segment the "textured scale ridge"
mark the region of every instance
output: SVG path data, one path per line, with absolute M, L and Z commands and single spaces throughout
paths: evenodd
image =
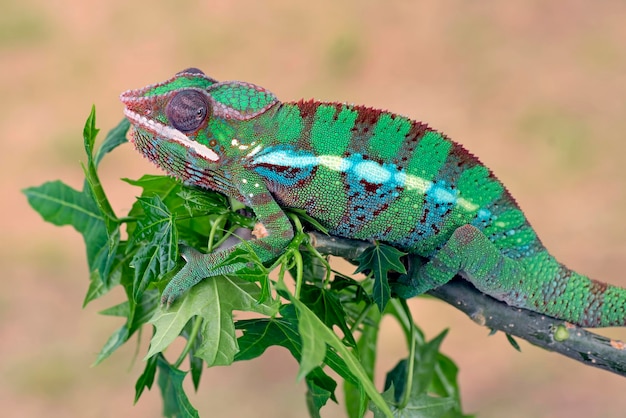
M 269 261 L 286 249 L 294 230 L 282 208 L 301 208 L 335 235 L 357 239 L 376 239 L 428 260 L 391 284 L 396 295 L 406 299 L 442 285 L 458 274 L 473 283 L 479 290 L 509 304 L 585 326 L 625 325 L 626 319 L 626 290 L 593 280 L 566 268 L 549 254 L 508 190 L 479 159 L 443 134 L 422 123 L 388 111 L 352 104 L 306 100 L 282 103 L 269 91 L 253 84 L 236 81 L 219 82 L 196 69 L 186 69 L 163 83 L 121 93 L 125 113 L 133 126 L 132 139 L 137 149 L 162 169 L 188 184 L 218 191 L 249 205 L 266 230 L 259 239 L 248 242 L 262 261 Z M 237 272 L 243 265 L 219 265 L 232 249 L 193 258 L 171 281 L 163 293 L 163 302 L 169 304 L 204 277 Z

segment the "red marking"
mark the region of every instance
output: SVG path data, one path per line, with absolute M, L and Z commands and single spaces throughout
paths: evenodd
M 293 167 L 278 165 L 271 164 L 267 163 L 259 163 L 255 165 L 258 167 L 263 167 L 271 170 L 277 173 L 282 173 L 290 171 L 294 168 Z
M 355 122 L 354 126 L 357 127 L 362 126 L 363 132 L 368 132 L 370 128 L 376 124 L 382 113 L 386 113 L 381 110 L 363 106 L 355 106 L 351 107 L 358 112 Z
M 373 193 L 374 193 L 378 190 L 381 185 L 379 184 L 371 183 L 366 181 L 362 179 L 359 182 L 364 188 L 366 192 Z
M 373 211 L 373 217 L 377 217 L 378 216 L 386 210 L 388 210 L 387 209 L 389 205 L 390 204 L 386 203 L 379 208 Z
M 426 222 L 427 217 L 429 212 L 429 209 L 426 207 L 424 207 L 422 217 L 420 220 L 420 224 L 425 224 Z
M 312 99 L 305 101 L 306 100 L 301 100 L 296 103 L 296 106 L 299 108 L 301 117 L 304 119 L 314 116 L 319 106 L 326 103 L 319 102 Z M 328 103 L 331 104 L 333 103 Z
M 609 285 L 606 283 L 599 281 L 595 280 L 591 280 L 591 284 L 589 290 L 589 292 L 597 296 L 599 296 L 603 295 L 606 291 Z

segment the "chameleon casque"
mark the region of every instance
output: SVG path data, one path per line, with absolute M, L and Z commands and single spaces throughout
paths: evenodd
M 626 289 L 592 280 L 565 267 L 547 252 L 512 196 L 490 170 L 464 148 L 423 123 L 393 113 L 362 106 L 314 101 L 282 102 L 262 87 L 239 81 L 218 82 L 195 68 L 190 68 L 161 83 L 122 93 L 121 98 L 132 127 L 131 139 L 137 149 L 157 165 L 186 184 L 218 191 L 251 207 L 267 234 L 248 242 L 263 262 L 272 260 L 283 251 L 294 235 L 293 228 L 282 208 L 301 208 L 335 235 L 355 239 L 376 239 L 429 260 L 411 273 L 391 285 L 397 295 L 406 299 L 444 284 L 458 273 L 482 292 L 509 304 L 591 328 L 626 324 Z M 244 264 L 218 265 L 234 248 L 205 255 L 189 248 L 182 251 L 187 264 L 170 282 L 162 294 L 162 303 L 169 304 L 202 279 L 215 275 L 236 273 Z

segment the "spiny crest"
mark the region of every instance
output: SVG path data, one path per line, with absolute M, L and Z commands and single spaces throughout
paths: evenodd
M 168 80 L 141 89 L 125 91 L 120 97 L 121 101 L 126 105 L 127 109 L 140 113 L 163 124 L 171 124 L 171 119 L 167 117 L 171 115 L 185 119 L 202 118 L 195 112 L 204 113 L 207 117 L 212 113 L 217 117 L 221 117 L 225 119 L 248 120 L 262 113 L 278 102 L 277 98 L 270 92 L 261 87 L 248 83 L 236 81 L 219 82 L 195 68 L 189 68 L 178 73 Z M 164 109 L 169 106 L 173 108 L 171 114 Z M 184 127 L 188 125 L 184 120 L 180 125 Z M 183 98 L 175 99 L 182 94 Z M 199 110 L 200 106 L 207 109 Z M 161 109 L 161 113 L 154 112 Z M 196 129 L 202 124 L 197 124 Z
M 142 98 L 164 95 L 171 92 L 187 88 L 194 88 L 205 89 L 218 82 L 205 74 L 200 70 L 195 68 L 188 68 L 177 73 L 169 79 L 162 82 L 157 83 L 138 89 L 128 90 L 122 93 L 120 97 L 121 101 L 125 103 L 130 100 L 138 100 Z

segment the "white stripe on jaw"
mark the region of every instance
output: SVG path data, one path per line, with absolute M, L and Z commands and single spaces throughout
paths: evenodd
M 154 132 L 155 134 L 172 140 L 187 148 L 194 150 L 198 155 L 210 161 L 216 162 L 220 160 L 219 155 L 209 148 L 204 145 L 189 139 L 188 137 L 178 130 L 154 121 L 138 114 L 126 108 L 124 111 L 126 117 L 131 120 L 135 124 L 141 126 Z

